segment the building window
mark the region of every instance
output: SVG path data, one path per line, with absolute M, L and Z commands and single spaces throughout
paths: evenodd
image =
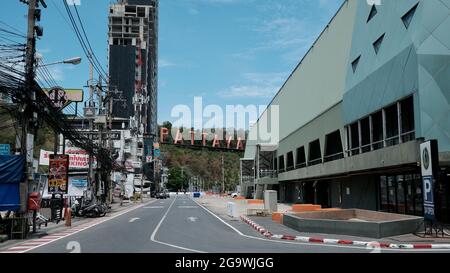
M 376 54 L 378 54 L 379 51 L 383 42 L 385 35 L 384 33 L 383 35 L 376 40 L 373 44 L 374 49 Z
M 367 20 L 367 23 L 375 17 L 376 14 L 377 16 L 378 11 L 375 5 L 372 5 L 372 7 Z
M 398 111 L 397 104 L 395 104 L 385 109 L 386 135 L 386 146 L 393 146 L 399 144 L 399 128 Z
M 328 162 L 341 159 L 344 158 L 343 148 L 342 143 L 340 131 L 338 130 L 326 136 L 326 142 L 324 161 Z
M 380 179 L 379 190 L 380 206 L 380 210 L 384 212 L 396 213 L 420 216 L 423 216 L 423 204 L 422 189 L 421 176 L 417 174 L 403 174 L 399 175 L 381 176 Z
M 411 96 L 409 97 L 352 124 L 346 127 L 347 141 L 347 150 L 348 156 L 351 156 L 376 150 L 414 140 L 416 136 L 415 131 L 414 106 L 414 98 Z
M 410 97 L 400 102 L 401 112 L 401 126 L 402 132 L 401 134 L 402 142 L 406 142 L 411 141 L 415 139 L 415 128 L 414 107 L 414 101 L 413 96 Z
M 125 6 L 125 12 L 128 13 L 136 13 L 136 6 L 127 6 L 129 5 Z
M 382 112 L 380 111 L 372 115 L 372 132 L 373 142 L 372 144 L 373 150 L 377 150 L 382 148 L 384 147 L 383 140 L 383 121 Z
M 296 164 L 296 168 L 302 168 L 306 167 L 307 164 L 306 163 L 305 148 L 303 147 L 297 149 Z
M 287 155 L 287 171 L 295 170 L 294 169 L 294 159 L 293 152 L 289 152 Z
M 277 159 L 275 154 L 275 157 L 273 159 L 273 164 L 274 162 L 273 169 L 276 170 L 278 169 Z
M 282 155 L 283 156 L 279 156 L 279 172 L 281 173 L 285 172 L 284 156 Z
M 355 73 L 357 69 L 359 62 L 361 58 L 361 55 L 355 59 L 352 63 L 352 67 L 353 73 Z
M 350 147 L 351 155 L 357 155 L 361 152 L 359 151 L 360 147 L 359 134 L 359 129 L 358 122 L 351 124 L 350 127 L 350 141 L 351 145 Z
M 360 122 L 361 140 L 361 149 L 362 153 L 370 152 L 371 150 L 371 141 L 370 122 L 370 118 L 368 117 L 364 119 L 363 118 Z
M 137 16 L 140 17 L 145 17 L 145 7 L 138 7 L 137 10 Z
M 318 140 L 314 141 L 309 144 L 309 157 L 308 164 L 311 166 L 315 165 L 323 163 L 322 162 L 322 157 L 320 145 L 320 141 Z
M 406 28 L 407 29 L 408 29 L 411 23 L 416 11 L 419 4 L 418 2 L 414 7 L 409 10 L 402 18 L 402 20 Z

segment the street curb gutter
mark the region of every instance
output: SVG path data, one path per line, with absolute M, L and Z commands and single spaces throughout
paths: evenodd
M 254 229 L 266 237 L 270 239 L 277 239 L 289 241 L 297 241 L 302 242 L 322 244 L 339 245 L 348 245 L 372 248 L 399 249 L 450 249 L 450 244 L 398 244 L 373 242 L 355 241 L 348 240 L 330 239 L 319 238 L 298 236 L 286 235 L 275 235 L 273 234 L 265 228 L 259 225 L 247 217 L 241 215 L 241 220 L 249 225 Z

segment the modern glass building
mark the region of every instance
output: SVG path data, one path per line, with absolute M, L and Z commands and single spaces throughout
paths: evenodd
M 273 142 L 254 139 L 248 141 L 245 156 L 241 161 L 241 186 L 244 195 L 262 198 L 263 190 L 272 189 L 278 190 L 280 201 L 288 203 L 314 203 L 326 207 L 357 208 L 423 216 L 423 201 L 420 159 L 420 144 L 427 140 L 436 139 L 439 145 L 440 172 L 435 187 L 436 214 L 439 220 L 449 222 L 450 165 L 450 34 L 450 2 L 437 0 L 382 0 L 380 5 L 371 5 L 362 0 L 346 0 L 269 105 L 279 105 L 279 141 Z M 263 123 L 271 119 L 271 111 L 267 110 L 251 130 L 250 135 L 257 135 Z

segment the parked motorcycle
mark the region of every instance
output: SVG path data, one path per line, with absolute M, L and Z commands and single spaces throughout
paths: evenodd
M 76 215 L 80 217 L 86 217 L 90 218 L 103 217 L 105 216 L 109 209 L 108 205 L 104 203 L 100 204 L 93 203 L 88 205 L 81 208 L 76 211 Z

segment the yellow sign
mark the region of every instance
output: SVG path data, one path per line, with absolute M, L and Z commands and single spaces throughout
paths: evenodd
M 54 101 L 56 100 L 54 90 L 57 89 L 64 92 L 63 96 L 57 95 L 64 98 L 60 100 L 64 105 L 60 106 L 64 107 L 73 102 L 83 102 L 84 98 L 84 93 L 82 89 L 64 89 L 60 87 L 54 87 L 56 88 L 44 89 L 43 90 L 46 94 L 48 96 Z M 51 93 L 50 95 L 48 94 Z

